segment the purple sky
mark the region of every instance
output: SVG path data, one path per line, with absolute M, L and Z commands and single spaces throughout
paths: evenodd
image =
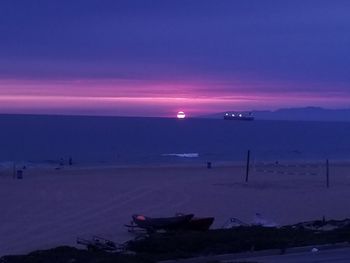
M 33 1 L 13 0 L 1 0 L 0 5 L 0 113 L 38 113 L 89 114 L 139 116 L 175 116 L 177 111 L 184 110 L 189 116 L 228 110 L 276 109 L 282 107 L 318 106 L 330 108 L 349 108 L 350 101 L 350 1 L 297 0 L 293 1 L 265 0 L 220 0 L 168 0 L 143 1 L 87 0 L 37 0 Z

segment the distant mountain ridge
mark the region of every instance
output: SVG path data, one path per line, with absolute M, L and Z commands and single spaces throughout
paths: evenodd
M 282 108 L 274 111 L 262 110 L 263 111 L 256 110 L 250 111 L 256 120 L 284 120 L 307 121 L 350 121 L 350 108 L 346 109 L 327 109 L 319 107 L 304 107 L 302 108 Z M 220 113 L 210 114 L 209 115 L 197 116 L 200 118 L 223 118 L 225 111 Z

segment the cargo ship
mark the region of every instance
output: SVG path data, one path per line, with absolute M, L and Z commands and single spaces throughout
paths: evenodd
M 254 118 L 251 113 L 252 112 L 247 113 L 239 112 L 226 112 L 224 115 L 224 119 L 227 120 L 241 120 L 250 121 L 254 120 Z

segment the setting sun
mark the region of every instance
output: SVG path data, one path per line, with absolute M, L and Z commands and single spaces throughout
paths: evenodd
M 184 119 L 186 116 L 184 112 L 183 111 L 179 111 L 177 114 L 177 118 L 180 119 Z

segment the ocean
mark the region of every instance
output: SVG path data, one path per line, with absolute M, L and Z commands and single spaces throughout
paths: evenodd
M 224 162 L 234 162 L 245 161 L 249 149 L 253 161 L 310 160 L 341 160 L 350 158 L 350 122 L 275 121 L 258 120 L 252 121 L 231 121 L 219 119 L 185 119 L 126 117 L 51 116 L 17 115 L 0 115 L 0 162 L 14 162 L 51 163 L 68 162 L 70 157 L 75 164 L 126 164 L 189 163 Z

